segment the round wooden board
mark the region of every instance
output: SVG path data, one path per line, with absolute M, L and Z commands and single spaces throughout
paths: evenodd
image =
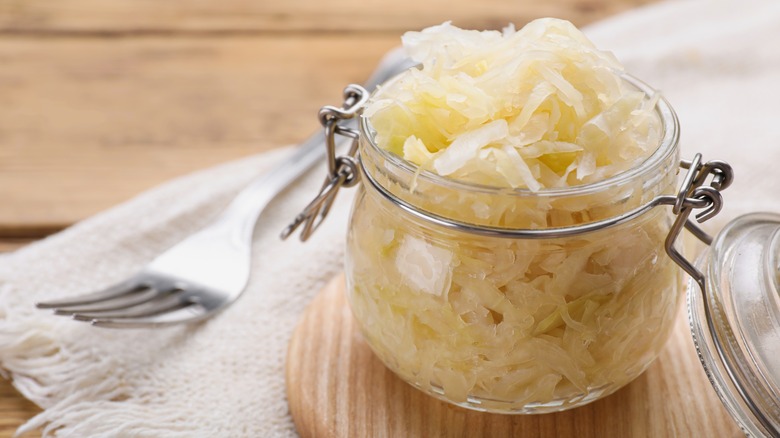
M 575 437 L 579 438 L 640 437 L 737 437 L 744 436 L 718 400 L 700 365 L 689 333 L 686 315 L 681 311 L 673 337 L 657 361 L 639 378 L 613 395 L 580 408 L 560 413 L 541 415 L 498 415 L 475 412 L 441 402 L 408 385 L 387 369 L 372 352 L 359 333 L 346 300 L 344 278 L 339 275 L 313 301 L 303 316 L 291 340 L 287 361 L 287 391 L 291 412 L 301 437 Z

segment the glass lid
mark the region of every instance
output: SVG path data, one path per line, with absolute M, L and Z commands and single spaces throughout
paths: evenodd
M 702 294 L 695 281 L 690 281 L 688 297 L 692 331 L 699 356 L 710 380 L 729 411 L 750 436 L 780 436 L 780 288 L 777 283 L 780 270 L 780 214 L 757 213 L 740 217 L 725 227 L 715 239 L 708 253 L 701 257 L 698 264 L 706 278 L 706 292 Z

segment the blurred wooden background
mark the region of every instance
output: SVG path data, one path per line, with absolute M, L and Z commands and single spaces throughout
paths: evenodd
M 512 21 L 519 26 L 532 19 L 545 16 L 565 17 L 579 26 L 643 4 L 651 0 L 399 0 L 391 1 L 369 0 L 222 0 L 0 0 L 0 252 L 11 250 L 55 232 L 175 176 L 301 140 L 317 129 L 316 112 L 321 105 L 338 102 L 344 85 L 365 79 L 384 52 L 398 44 L 401 33 L 450 20 L 463 28 L 500 28 Z M 8 437 L 39 409 L 16 393 L 9 383 L 0 377 L 0 437 Z

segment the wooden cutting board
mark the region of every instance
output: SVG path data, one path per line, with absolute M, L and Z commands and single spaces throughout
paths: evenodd
M 740 437 L 744 436 L 722 406 L 701 368 L 688 329 L 687 315 L 681 310 L 673 336 L 663 353 L 643 375 L 613 395 L 580 408 L 560 413 L 540 415 L 501 415 L 481 413 L 460 408 L 434 399 L 399 379 L 376 358 L 359 333 L 346 300 L 343 274 L 333 280 L 313 301 L 303 316 L 291 340 L 287 361 L 287 391 L 290 409 L 301 437 L 549 437 L 605 438 L 618 437 Z

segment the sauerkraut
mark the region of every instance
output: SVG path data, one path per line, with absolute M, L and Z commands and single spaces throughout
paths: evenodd
M 623 68 L 611 53 L 599 50 L 570 22 L 550 18 L 532 21 L 516 33 L 511 26 L 502 32 L 462 30 L 448 23 L 404 35 L 403 42 L 408 54 L 423 67 L 410 70 L 378 89 L 364 113 L 372 122 L 378 145 L 427 170 L 457 179 L 493 186 L 521 187 L 536 190 L 547 187 L 562 187 L 598 181 L 625 171 L 647 157 L 657 146 L 659 138 L 659 119 L 653 110 L 657 96 L 645 100 L 645 93 L 627 88 L 621 78 Z
M 368 342 L 386 365 L 407 381 L 445 400 L 481 410 L 526 413 L 548 412 L 577 406 L 612 392 L 638 376 L 658 354 L 669 335 L 679 302 L 679 273 L 662 246 L 670 224 L 670 211 L 659 208 L 614 228 L 566 238 L 520 239 L 488 237 L 446 229 L 402 211 L 368 184 L 358 195 L 351 218 L 346 265 L 350 306 Z M 366 112 L 371 130 L 361 140 L 361 156 L 366 172 L 386 189 L 417 208 L 463 222 L 511 228 L 546 228 L 580 224 L 621 214 L 660 194 L 674 192 L 677 144 L 669 146 L 671 152 L 649 161 L 658 148 L 664 125 L 655 109 L 658 97 L 641 91 L 622 78 L 620 66 L 611 56 L 594 48 L 570 23 L 545 18 L 531 23 L 520 31 L 488 32 L 463 31 L 447 24 L 404 36 L 405 47 L 423 65 L 379 89 Z M 642 164 L 650 170 L 632 178 L 597 187 L 592 184 Z M 584 184 L 582 192 L 565 188 Z

